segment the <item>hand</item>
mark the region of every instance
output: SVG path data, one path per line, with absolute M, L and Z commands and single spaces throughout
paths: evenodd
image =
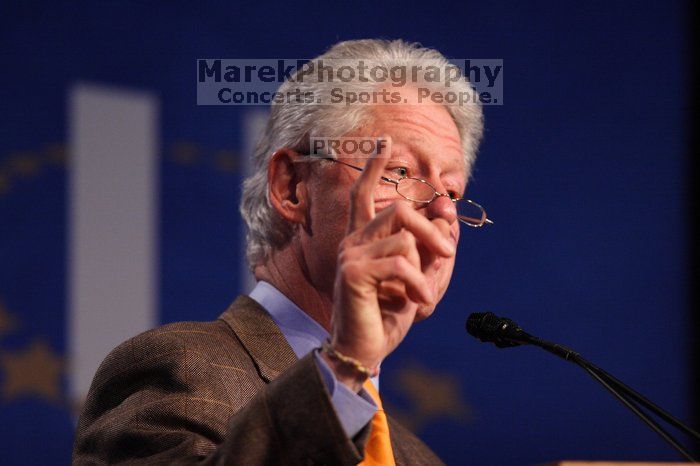
M 419 305 L 433 306 L 437 300 L 425 276 L 418 247 L 424 248 L 423 258 L 450 257 L 455 254 L 455 248 L 449 237 L 447 223 L 442 219 L 433 222 L 417 211 L 407 202 L 399 200 L 375 215 L 374 193 L 387 164 L 391 150 L 390 141 L 385 152 L 372 157 L 351 190 L 350 213 L 347 233 L 340 245 L 334 289 L 331 344 L 336 351 L 360 361 L 366 368 L 374 368 L 399 345 L 412 325 Z M 358 390 L 362 382 L 360 376 L 326 357 L 327 361 L 341 381 Z

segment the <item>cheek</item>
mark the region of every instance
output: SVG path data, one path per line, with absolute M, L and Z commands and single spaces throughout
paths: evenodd
M 337 249 L 338 245 L 345 235 L 349 216 L 349 203 L 343 196 L 347 196 L 347 192 L 343 193 L 334 192 L 329 194 L 320 207 L 316 215 L 315 229 L 327 245 L 333 248 L 334 255 L 337 255 Z
M 338 245 L 343 238 L 347 227 L 348 213 L 347 215 L 348 204 L 344 199 L 348 192 L 342 193 L 331 189 L 324 193 L 315 193 L 309 216 L 310 225 L 304 231 L 304 236 L 302 240 L 305 260 L 313 281 L 319 288 L 328 291 L 332 289 L 336 269 Z

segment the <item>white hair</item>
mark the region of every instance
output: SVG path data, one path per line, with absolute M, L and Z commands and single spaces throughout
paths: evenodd
M 241 214 L 247 226 L 247 260 L 251 269 L 267 260 L 270 252 L 285 245 L 293 235 L 292 226 L 277 213 L 269 201 L 268 166 L 272 154 L 278 149 L 289 148 L 304 153 L 309 152 L 309 139 L 314 136 L 341 137 L 369 122 L 368 105 L 319 104 L 314 102 L 286 101 L 282 103 L 273 103 L 265 129 L 252 155 L 252 174 L 244 181 L 240 209 Z M 388 69 L 395 67 L 437 67 L 444 70 L 450 63 L 438 50 L 423 47 L 419 44 L 396 40 L 367 39 L 338 42 L 326 52 L 312 61 L 327 60 L 337 63 L 341 60 L 362 61 L 369 67 L 381 67 Z M 470 173 L 483 132 L 483 114 L 480 104 L 473 99 L 468 104 L 444 104 L 459 130 L 467 173 Z M 377 82 L 362 82 L 358 80 L 342 82 L 319 79 L 315 73 L 310 73 L 301 80 L 286 80 L 277 91 L 283 94 L 297 88 L 303 93 L 310 92 L 314 95 L 328 96 L 333 88 L 341 88 L 345 92 L 372 92 L 379 87 Z M 458 92 L 475 95 L 466 79 L 460 79 L 448 88 L 441 82 L 427 84 L 432 90 Z

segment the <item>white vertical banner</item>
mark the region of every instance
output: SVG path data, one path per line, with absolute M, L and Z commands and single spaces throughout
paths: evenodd
M 115 88 L 79 84 L 69 92 L 70 172 L 68 190 L 69 219 L 68 246 L 68 353 L 69 361 L 68 390 L 75 407 L 79 406 L 86 395 L 98 366 L 110 350 L 126 339 L 155 326 L 157 321 L 158 285 L 157 273 L 158 253 L 157 241 L 158 207 L 158 133 L 159 107 L 157 98 L 152 94 Z
M 243 148 L 242 163 L 244 179 L 252 174 L 252 156 L 256 146 L 264 130 L 268 116 L 268 112 L 264 110 L 254 109 L 245 112 L 243 118 Z M 240 266 L 240 293 L 249 293 L 253 288 L 255 284 L 255 280 L 248 266 L 245 255 L 246 246 L 245 241 L 245 236 L 246 228 L 245 223 L 241 218 L 241 236 L 242 240 L 240 257 L 242 258 Z

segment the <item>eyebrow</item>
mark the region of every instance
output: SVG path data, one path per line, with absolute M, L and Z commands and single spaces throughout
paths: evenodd
M 415 160 L 420 164 L 427 166 L 425 159 L 431 160 L 433 156 L 437 152 L 430 149 L 425 150 L 426 145 L 423 139 L 412 137 L 406 140 L 421 143 L 416 145 L 417 151 L 408 146 L 408 144 L 399 142 L 392 150 L 391 159 L 402 156 L 409 157 Z M 446 165 L 442 171 L 443 174 L 453 174 L 459 172 L 464 173 L 464 185 L 467 184 L 470 174 L 465 162 L 464 157 L 460 149 L 460 155 L 459 160 L 451 160 Z M 394 150 L 398 151 L 398 154 L 394 155 Z

